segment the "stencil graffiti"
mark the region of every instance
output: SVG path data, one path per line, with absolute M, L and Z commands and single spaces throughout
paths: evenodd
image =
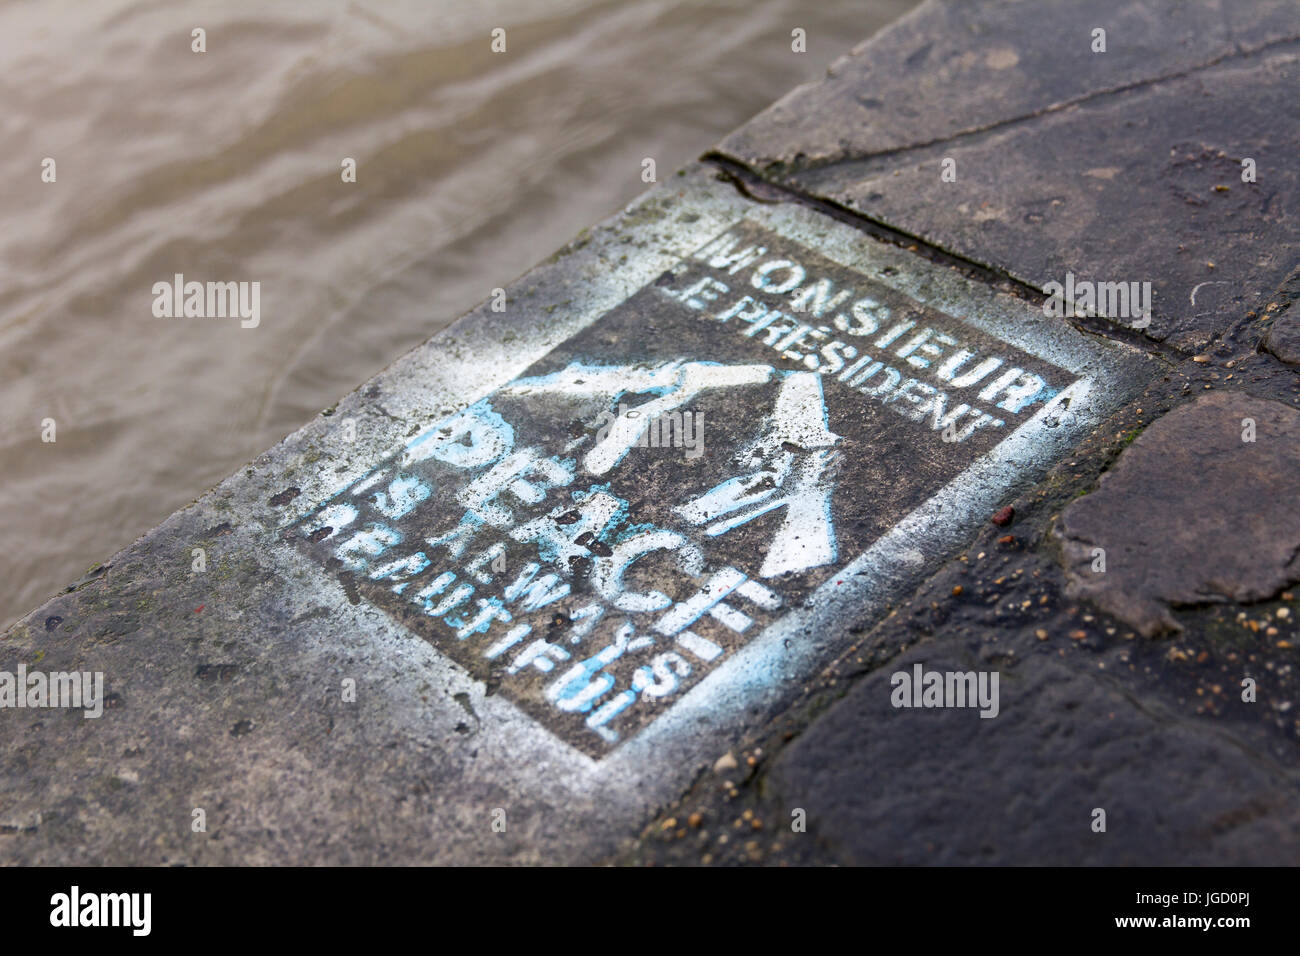
M 598 758 L 650 723 L 787 609 L 798 603 L 1028 416 L 1067 394 L 1074 377 L 977 329 L 746 222 L 706 245 L 498 390 L 419 433 L 348 489 L 319 505 L 287 535 L 316 560 L 567 742 Z M 706 453 L 687 457 L 656 455 L 645 440 L 647 424 L 680 414 L 688 407 L 711 423 Z

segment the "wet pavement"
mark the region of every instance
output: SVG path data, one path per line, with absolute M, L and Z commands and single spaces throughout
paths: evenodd
M 1042 6 L 926 3 L 610 220 L 580 238 L 12 628 L 0 643 L 0 670 L 103 672 L 104 716 L 64 709 L 0 710 L 0 858 L 18 863 L 1286 863 L 1300 845 L 1296 758 L 1296 488 L 1300 382 L 1288 352 L 1296 286 L 1294 68 L 1300 21 L 1287 6 L 1131 3 Z

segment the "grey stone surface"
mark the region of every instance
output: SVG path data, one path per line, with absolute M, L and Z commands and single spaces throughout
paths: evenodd
M 1057 525 L 1074 594 L 1091 599 L 1147 636 L 1179 629 L 1168 607 L 1218 601 L 1255 601 L 1270 597 L 1300 577 L 1300 441 L 1300 412 L 1290 406 L 1237 393 L 1216 391 L 1169 413 L 1145 430 L 1102 478 L 1098 490 L 1071 503 Z M 1096 564 L 1095 549 L 1103 549 L 1104 564 Z
M 973 3 L 928 3 L 836 64 L 827 81 L 795 91 L 721 144 L 719 152 L 765 178 L 815 198 L 825 199 L 1041 289 L 1069 273 L 1091 281 L 1153 282 L 1153 320 L 1145 334 L 1182 349 L 1198 349 L 1240 317 L 1293 268 L 1300 209 L 1300 173 L 1292 159 L 1300 148 L 1300 105 L 1295 98 L 1300 9 L 1289 3 L 1133 2 L 1020 4 L 985 0 Z M 1091 52 L 1091 29 L 1107 29 L 1107 52 Z M 1256 161 L 1257 182 L 1242 182 L 1242 159 Z M 941 181 L 941 162 L 955 160 L 956 182 Z
M 1099 672 L 1087 673 L 1044 654 L 991 664 L 942 639 L 919 646 L 861 680 L 847 696 L 775 759 L 767 781 L 786 817 L 796 806 L 807 810 L 808 831 L 828 857 L 851 864 L 1024 864 L 1052 865 L 1291 864 L 1300 838 L 1300 815 L 1294 770 L 1248 751 L 1212 729 L 1178 720 L 1157 695 L 1134 696 Z M 899 709 L 891 705 L 891 674 L 911 670 L 915 662 L 938 671 L 1000 670 L 1001 712 L 985 720 L 974 709 Z M 1096 807 L 1106 811 L 1106 833 L 1091 829 Z
M 911 149 L 1034 118 L 1108 91 L 1116 91 L 1195 71 L 1232 56 L 1294 38 L 1299 33 L 1295 6 L 1287 0 L 1216 2 L 1173 0 L 1042 0 L 929 0 L 831 65 L 826 80 L 796 88 L 722 141 L 721 150 L 766 172 L 784 174 Z M 1092 29 L 1106 28 L 1108 45 L 1105 55 L 1091 53 Z
M 1282 361 L 1292 365 L 1300 365 L 1300 315 L 1288 313 L 1277 318 L 1271 327 L 1265 340 L 1265 344 L 1269 351 Z
M 1271 320 L 1262 343 L 1264 348 L 1280 360 L 1291 365 L 1300 365 L 1300 309 L 1295 308 L 1295 302 L 1300 296 L 1300 270 L 1292 275 L 1278 292 L 1276 299 L 1265 307 L 1264 312 Z

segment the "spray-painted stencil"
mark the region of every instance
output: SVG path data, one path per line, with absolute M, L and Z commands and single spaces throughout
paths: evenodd
M 420 433 L 351 488 L 323 502 L 290 535 L 315 558 L 569 743 L 598 758 L 653 720 L 748 641 L 1037 412 L 1066 415 L 1085 384 L 1058 367 L 746 221 L 698 250 L 496 392 Z

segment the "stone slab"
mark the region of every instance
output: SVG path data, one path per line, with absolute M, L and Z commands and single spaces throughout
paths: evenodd
M 972 654 L 958 641 L 935 640 L 910 651 L 860 681 L 848 696 L 776 758 L 768 782 L 786 816 L 796 807 L 806 811 L 809 835 L 819 841 L 826 858 L 861 865 L 1289 865 L 1300 842 L 1300 807 L 1295 800 L 1295 771 L 1246 748 L 1216 729 L 1183 720 L 1157 695 L 1134 696 L 1101 671 L 1087 672 L 1043 653 L 991 663 Z M 896 708 L 891 703 L 894 673 L 911 673 L 918 663 L 927 672 L 1000 672 L 1000 712 L 995 719 L 982 719 L 974 708 Z M 1105 832 L 1093 829 L 1096 809 L 1105 810 Z
M 1088 598 L 1147 636 L 1180 629 L 1169 607 L 1231 601 L 1252 602 L 1270 598 L 1300 577 L 1300 515 L 1294 505 L 1300 497 L 1300 412 L 1291 406 L 1238 393 L 1215 391 L 1169 413 L 1147 428 L 1123 453 L 1114 467 L 1102 476 L 1098 490 L 1075 501 L 1062 514 L 1058 529 L 1074 594 Z
M 1294 268 L 1300 183 L 1293 159 L 1300 145 L 1300 108 L 1293 93 L 1300 74 L 1300 9 L 1288 3 L 1163 3 L 1135 2 L 1019 4 L 985 0 L 975 3 L 927 3 L 835 65 L 826 81 L 798 89 L 720 144 L 718 154 L 768 180 L 815 199 L 828 201 L 1043 290 L 1069 273 L 1086 282 L 1152 283 L 1151 323 L 1098 306 L 1097 310 L 1181 350 L 1198 350 L 1242 318 Z M 1106 52 L 1093 53 L 1091 30 L 1107 29 Z M 1245 159 L 1253 160 L 1255 181 L 1242 181 Z M 944 181 L 945 159 L 952 162 L 956 181 Z

